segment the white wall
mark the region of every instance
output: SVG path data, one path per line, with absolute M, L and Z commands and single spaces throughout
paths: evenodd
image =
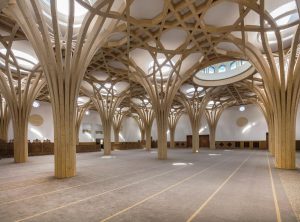
M 54 140 L 53 121 L 52 111 L 51 104 L 49 103 L 44 102 L 40 102 L 40 107 L 36 108 L 33 107 L 31 111 L 31 115 L 34 114 L 38 114 L 42 116 L 43 118 L 43 124 L 40 126 L 34 126 L 29 123 L 28 126 L 28 140 L 33 140 L 37 139 L 41 140 L 48 139 L 52 141 Z M 8 133 L 8 138 L 9 140 L 13 139 L 13 134 L 12 121 L 10 121 Z
M 226 141 L 237 140 L 235 141 L 244 140 L 264 140 L 266 136 L 267 129 L 267 125 L 263 115 L 259 109 L 256 105 L 247 105 L 245 112 L 240 112 L 238 107 L 232 107 L 225 110 L 222 114 L 220 119 L 218 123 L 216 134 L 216 140 L 222 141 Z M 191 135 L 192 133 L 189 119 L 187 115 L 183 115 L 180 119 L 178 123 L 176 128 L 175 139 L 177 141 L 182 141 L 186 140 L 186 135 Z M 249 124 L 254 123 L 254 126 L 248 127 L 249 129 L 243 132 L 244 126 L 243 128 L 236 126 L 236 120 L 240 117 L 245 117 L 249 120 Z M 201 121 L 200 134 L 204 135 L 209 133 L 209 129 L 205 117 L 203 117 Z
M 91 110 L 89 115 L 84 115 L 83 117 L 79 131 L 79 141 L 82 142 L 94 142 L 96 138 L 103 138 L 103 134 L 100 134 L 96 135 L 95 131 L 97 130 L 103 130 L 99 114 L 95 111 Z M 91 130 L 91 133 L 83 133 L 83 129 L 87 129 Z M 99 128 L 100 125 L 100 129 Z
M 238 106 L 229 108 L 225 110 L 222 114 L 217 126 L 216 136 L 216 140 L 223 141 L 227 141 L 234 140 L 232 141 L 255 140 L 266 140 L 266 132 L 268 132 L 267 124 L 263 115 L 261 111 L 258 106 L 254 105 L 247 105 L 245 112 L 240 112 Z M 241 117 L 246 117 L 248 120 L 248 124 L 244 127 L 239 127 L 236 123 L 237 119 Z
M 232 107 L 225 110 L 220 119 L 217 127 L 216 140 L 230 141 L 231 140 L 264 140 L 266 132 L 268 131 L 266 122 L 263 115 L 260 110 L 256 105 L 247 105 L 245 112 L 240 112 L 237 107 Z M 38 108 L 32 108 L 31 114 L 39 114 L 43 117 L 44 121 L 43 125 L 38 127 L 29 124 L 28 129 L 28 140 L 41 139 L 50 139 L 52 142 L 54 137 L 53 126 L 53 121 L 51 105 L 48 103 L 41 102 L 41 106 Z M 96 111 L 90 111 L 90 115 L 84 117 L 81 125 L 79 138 L 81 142 L 87 142 L 92 141 L 96 138 L 103 138 L 103 135 L 95 135 L 95 132 L 101 123 L 99 115 Z M 137 141 L 141 139 L 140 131 L 136 122 L 133 118 L 125 118 L 122 124 L 121 131 L 120 141 Z M 175 137 L 175 141 L 186 141 L 186 136 L 192 134 L 190 123 L 188 116 L 185 113 L 179 120 L 176 128 Z M 243 132 L 244 126 L 243 128 L 236 126 L 236 120 L 242 116 L 247 118 L 249 120 L 249 124 L 255 123 L 256 124 Z M 209 130 L 205 118 L 203 118 L 201 124 L 200 134 L 209 134 Z M 298 112 L 296 124 L 296 138 L 300 140 L 300 108 Z M 92 133 L 91 137 L 82 133 L 83 125 L 90 125 Z M 155 119 L 152 128 L 152 138 L 157 141 L 157 132 L 156 123 Z M 13 139 L 12 123 L 10 123 L 8 135 L 9 139 Z M 110 137 L 114 140 L 113 129 Z
M 40 126 L 32 126 L 30 123 L 28 126 L 28 139 L 32 141 L 33 140 L 37 139 L 41 140 L 48 139 L 53 142 L 54 140 L 54 132 L 52 110 L 50 103 L 40 102 L 40 107 L 36 108 L 32 108 L 31 114 L 38 114 L 42 116 L 44 120 L 43 124 Z M 99 114 L 95 111 L 90 111 L 90 115 L 84 115 L 80 128 L 79 137 L 80 142 L 91 142 L 95 140 L 95 138 L 103 138 L 103 134 L 96 136 L 95 131 L 101 123 Z M 10 122 L 9 127 L 8 136 L 8 140 L 13 139 L 13 135 L 12 122 Z M 83 126 L 87 126 L 85 125 L 90 125 L 91 133 L 90 137 L 88 134 L 82 132 Z M 114 137 L 113 130 L 111 135 L 112 139 Z
M 122 123 L 120 133 L 120 141 L 137 142 L 135 141 L 141 140 L 141 135 L 137 122 L 131 117 L 126 118 L 126 116 Z

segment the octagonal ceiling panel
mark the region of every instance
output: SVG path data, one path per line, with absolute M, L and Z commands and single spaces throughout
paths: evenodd
M 216 27 L 233 25 L 235 22 L 239 17 L 239 8 L 238 4 L 232 2 L 222 1 L 223 2 L 218 2 L 211 7 L 211 8 L 207 10 L 206 14 L 204 16 L 204 21 L 206 24 L 216 26 Z
M 203 57 L 202 53 L 193 53 L 191 54 L 184 59 L 181 65 L 180 73 L 181 75 L 186 74 L 187 71 L 193 66 L 197 64 L 201 64 L 200 63 Z
M 81 89 L 86 93 L 93 94 L 94 93 L 93 88 L 88 82 L 84 81 L 82 81 L 81 85 Z
M 85 104 L 90 101 L 90 98 L 86 96 L 81 96 L 77 98 L 77 104 L 80 106 Z
M 245 16 L 244 20 L 244 24 L 247 25 L 252 25 L 259 26 L 260 24 L 260 18 L 259 14 L 258 14 L 254 11 L 252 10 Z
M 125 38 L 126 38 L 127 34 L 124 32 L 115 32 L 109 35 L 111 36 L 108 37 L 108 41 L 113 42 L 119 41 Z
M 183 44 L 184 44 L 187 38 L 187 32 L 181 29 L 170 29 L 163 32 L 160 38 L 160 40 L 165 49 L 170 50 L 174 50 L 181 46 Z
M 90 73 L 89 74 L 89 75 L 100 81 L 104 81 L 109 78 L 109 76 L 106 72 L 100 71 L 94 71 Z
M 222 42 L 220 43 L 216 46 L 216 47 L 223 50 L 228 51 L 240 52 L 240 49 L 234 44 L 230 42 Z
M 136 19 L 152 19 L 159 15 L 163 10 L 164 8 L 164 1 L 162 0 L 136 0 L 131 4 L 130 9 L 130 16 L 134 17 Z
M 142 100 L 141 100 L 138 98 L 131 98 L 131 100 L 134 104 L 139 105 L 143 104 L 142 103 Z
M 184 84 L 180 87 L 180 91 L 185 94 L 188 93 L 189 90 L 194 89 L 194 86 L 190 84 Z
M 110 11 L 118 12 L 122 9 L 125 9 L 126 4 L 126 0 L 114 0 L 113 3 L 113 4 Z
M 125 81 L 120 81 L 122 82 L 117 82 L 114 86 L 114 87 L 118 94 L 119 93 L 123 92 L 128 89 L 130 85 L 129 83 Z
M 130 58 L 135 62 L 137 66 L 143 70 L 147 75 L 148 72 L 149 65 L 153 60 L 153 59 L 149 52 L 147 50 L 138 48 L 133 50 L 129 53 Z
M 108 65 L 114 68 L 119 69 L 127 70 L 127 66 L 122 63 L 118 61 L 111 61 L 107 63 L 109 64 Z

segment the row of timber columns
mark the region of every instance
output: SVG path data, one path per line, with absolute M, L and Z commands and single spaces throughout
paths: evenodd
M 28 119 L 33 101 L 45 84 L 45 80 L 41 76 L 43 72 L 47 81 L 51 99 L 54 123 L 55 176 L 59 178 L 72 177 L 76 174 L 76 110 L 79 91 L 87 67 L 95 54 L 116 26 L 118 21 L 111 19 L 111 24 L 105 27 L 105 33 L 98 34 L 103 27 L 105 19 L 95 13 L 101 10 L 109 12 L 113 4 L 96 4 L 93 11 L 89 11 L 77 35 L 73 27 L 74 5 L 70 8 L 66 39 L 62 45 L 61 33 L 55 7 L 55 1 L 50 1 L 52 20 L 48 22 L 40 5 L 35 1 L 26 1 L 19 0 L 11 2 L 3 12 L 10 16 L 15 18 L 30 42 L 39 60 L 43 71 L 36 69 L 27 78 L 28 89 L 24 93 L 18 85 L 19 90 L 15 91 L 9 87 L 5 77 L 0 79 L 1 92 L 7 101 L 13 122 L 15 155 L 15 162 L 25 162 L 28 156 L 27 137 Z M 275 155 L 275 164 L 277 168 L 290 169 L 295 169 L 295 128 L 296 116 L 300 94 L 300 62 L 297 52 L 300 30 L 298 26 L 289 56 L 289 67 L 285 71 L 285 53 L 282 47 L 282 40 L 278 39 L 278 49 L 279 70 L 277 69 L 275 59 L 263 29 L 261 31 L 262 45 L 266 54 L 266 57 L 254 46 L 232 36 L 230 40 L 241 48 L 255 67 L 261 74 L 265 84 L 266 101 L 263 101 L 265 108 L 273 111 L 268 123 L 270 130 L 271 150 Z M 179 72 L 183 58 L 173 65 L 174 70 L 167 85 L 153 81 L 152 77 L 143 78 L 148 75 L 139 69 L 136 75 L 140 75 L 139 82 L 144 86 L 152 101 L 154 113 L 157 121 L 158 143 L 158 159 L 167 159 L 167 139 L 168 117 L 172 102 L 181 84 L 195 71 L 195 66 L 185 71 L 185 75 Z M 206 106 L 205 100 L 200 104 L 193 101 L 193 105 L 185 106 L 190 118 L 193 134 L 193 152 L 197 152 L 199 148 L 199 136 L 200 120 Z M 105 135 L 104 142 L 104 151 L 105 155 L 110 155 L 110 137 L 114 111 L 117 106 L 116 103 L 108 112 L 102 109 L 99 104 L 97 108 L 102 121 Z M 146 141 L 148 140 L 150 130 L 145 127 Z M 1 75 L 12 79 L 9 69 L 5 74 Z M 265 27 L 265 18 L 261 18 L 261 27 Z M 151 55 L 155 63 L 159 64 L 155 54 Z M 11 42 L 18 27 L 16 27 L 10 40 Z M 99 98 L 95 98 L 95 104 L 99 103 Z M 268 22 L 274 27 L 274 21 Z M 163 47 L 157 41 L 157 47 Z M 195 107 L 190 112 L 188 107 Z M 168 55 L 168 60 L 173 59 Z M 280 35 L 278 29 L 276 33 Z
M 73 26 L 75 9 L 74 4 L 70 4 L 70 9 L 67 30 L 67 36 L 63 45 L 61 37 L 62 35 L 59 27 L 59 23 L 57 13 L 55 9 L 55 1 L 50 2 L 52 19 L 49 24 L 40 5 L 35 1 L 16 1 L 8 4 L 7 8 L 3 9 L 4 13 L 15 18 L 18 24 L 30 42 L 40 62 L 43 71 L 46 77 L 52 105 L 54 124 L 54 144 L 55 166 L 55 177 L 60 178 L 71 177 L 76 175 L 76 114 L 77 98 L 82 79 L 91 60 L 95 54 L 118 23 L 118 21 L 112 19 L 107 27 L 105 32 L 100 32 L 104 26 L 106 18 L 97 15 L 96 13 L 101 10 L 109 12 L 112 6 L 112 0 L 110 4 L 101 4 L 98 2 L 93 6 L 95 11 L 88 11 L 82 25 L 77 33 Z M 25 139 L 21 139 L 20 143 L 16 144 L 17 149 L 24 153 L 26 146 Z M 13 121 L 18 123 L 18 119 L 25 119 L 21 114 L 15 115 L 10 106 Z M 19 152 L 15 152 L 15 159 L 22 161 L 26 161 L 26 157 L 22 156 L 18 157 Z M 124 4 L 115 10 L 122 12 L 125 6 Z M 24 131 L 14 134 L 24 136 Z M 27 102 L 30 107 L 32 103 Z M 22 126 L 18 128 L 27 128 Z

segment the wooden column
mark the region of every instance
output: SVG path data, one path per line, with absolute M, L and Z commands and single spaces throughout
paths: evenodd
M 142 126 L 142 124 L 145 131 L 146 141 L 146 150 L 149 151 L 151 150 L 151 132 L 154 119 L 154 110 L 153 110 L 151 102 L 143 96 L 142 96 L 138 98 L 140 102 L 138 103 L 140 104 L 132 104 L 134 109 L 136 110 L 142 123 L 139 123 L 141 129 Z
M 151 150 L 151 141 L 152 143 L 151 138 L 151 132 L 152 126 L 147 125 L 149 126 L 145 127 L 146 142 L 146 150 L 149 151 Z
M 205 111 L 206 106 L 208 102 L 210 94 L 208 93 L 206 94 L 205 90 L 195 85 L 190 85 L 186 84 L 185 86 L 190 89 L 189 93 L 184 92 L 186 91 L 181 91 L 180 95 L 179 100 L 184 106 L 189 117 L 190 122 L 192 130 L 192 152 L 194 153 L 199 152 L 199 133 L 201 121 L 201 119 Z
M 113 116 L 113 123 L 114 137 L 114 142 L 119 143 L 119 135 L 121 128 L 121 127 L 123 120 L 128 113 L 129 108 L 127 107 L 118 107 L 115 112 Z
M 28 122 L 28 118 L 26 119 L 15 119 L 14 117 L 13 122 L 14 142 L 14 159 L 16 163 L 23 163 L 27 161 L 28 157 L 28 141 L 27 136 Z
M 175 148 L 175 132 L 177 124 L 183 112 L 183 108 L 182 106 L 178 104 L 174 104 L 169 113 L 168 119 L 168 123 L 170 135 L 170 148 Z
M 169 128 L 170 132 L 170 148 L 175 148 L 175 128 Z
M 102 122 L 103 129 L 104 135 L 104 155 L 111 155 L 111 129 L 112 125 L 111 120 L 107 119 L 106 120 L 101 118 Z
M 192 129 L 192 152 L 194 153 L 199 152 L 199 145 L 200 147 L 199 140 L 199 131 L 200 125 L 197 126 L 196 124 L 193 124 Z
M 296 161 L 295 154 L 296 156 L 295 138 L 296 112 L 288 112 L 275 113 L 274 130 L 275 133 L 273 139 L 275 146 L 275 165 L 277 168 L 288 169 L 295 169 L 296 165 Z
M 7 142 L 8 138 L 8 129 L 10 118 L 10 114 L 9 110 L 8 105 L 4 97 L 0 94 L 0 140 Z
M 209 135 L 210 145 L 210 149 L 216 149 L 215 145 L 215 141 L 216 131 L 217 125 L 223 111 L 228 107 L 232 105 L 233 105 L 234 102 L 226 102 L 228 103 L 223 103 L 222 105 L 214 107 L 211 109 L 206 109 L 205 114 L 209 129 L 210 134 Z
M 216 129 L 214 128 L 210 128 L 209 131 L 210 132 L 209 137 L 210 149 L 216 149 L 215 143 Z
M 158 135 L 158 144 L 157 150 L 158 148 L 158 159 L 163 160 L 167 159 L 167 138 L 168 120 L 168 113 L 164 110 L 159 110 L 156 114 L 157 129 Z
M 67 27 L 64 28 L 60 27 L 60 16 L 56 9 L 56 1 L 50 1 L 48 10 L 51 15 L 51 21 L 49 22 L 45 15 L 44 10 L 38 1 L 16 1 L 17 4 L 12 3 L 4 11 L 10 16 L 14 17 L 31 43 L 42 66 L 47 79 L 48 87 L 51 98 L 54 123 L 54 143 L 55 165 L 55 177 L 62 178 L 76 176 L 76 136 L 75 132 L 76 124 L 76 102 L 82 79 L 91 60 L 99 48 L 103 45 L 107 38 L 116 26 L 118 21 L 114 19 L 110 19 L 109 25 L 106 21 L 106 16 L 109 16 L 113 1 L 108 1 L 106 5 L 96 1 L 95 5 L 90 5 L 94 10 L 88 11 L 79 29 L 74 28 L 75 1 L 71 0 L 69 8 L 69 14 L 67 20 Z M 124 11 L 125 3 L 113 9 L 119 12 Z M 97 15 L 96 13 L 103 10 L 105 17 Z
M 115 143 L 119 143 L 119 135 L 120 131 L 118 129 L 114 129 L 114 141 Z
M 118 82 L 113 80 L 110 78 L 105 81 L 99 81 L 95 79 L 91 76 L 87 76 L 85 79 L 85 85 L 82 85 L 82 91 L 87 95 L 93 95 L 91 99 L 99 114 L 102 123 L 104 135 L 104 155 L 111 155 L 111 130 L 113 126 L 113 119 L 116 112 L 117 106 L 118 108 L 124 98 L 128 96 L 128 91 L 129 85 L 124 89 L 120 91 L 115 91 L 115 86 Z M 118 124 L 117 128 L 120 128 L 123 116 L 114 120 L 119 123 Z
M 260 31 L 260 35 L 263 48 L 264 54 L 251 43 L 243 43 L 234 37 L 233 39 L 240 48 L 245 48 L 245 52 L 257 70 L 261 74 L 264 84 L 263 92 L 266 96 L 262 101 L 267 110 L 272 110 L 273 114 L 270 119 L 274 121 L 269 124 L 271 136 L 270 140 L 271 142 L 271 153 L 273 153 L 275 148 L 275 166 L 282 169 L 295 169 L 295 129 L 296 115 L 299 102 L 300 92 L 300 61 L 298 56 L 300 31 L 299 26 L 295 32 L 293 41 L 290 49 L 287 53 L 283 48 L 281 35 L 274 22 L 261 15 L 260 24 L 264 28 L 266 20 L 275 29 L 276 37 L 276 45 L 278 49 L 275 56 L 272 50 L 267 36 L 263 28 Z M 264 5 L 260 5 L 260 9 L 264 12 Z
M 39 69 L 39 65 L 37 64 L 24 75 L 22 68 L 18 63 L 12 47 L 13 41 L 16 33 L 20 26 L 15 25 L 12 32 L 7 41 L 0 41 L 6 50 L 6 55 L 0 55 L 4 57 L 5 67 L 4 69 L 0 70 L 0 87 L 2 95 L 1 94 L 1 122 L 3 124 L 2 134 L 5 140 L 7 140 L 7 134 L 8 116 L 10 115 L 12 119 L 14 135 L 14 159 L 16 163 L 21 163 L 26 162 L 28 155 L 28 143 L 27 138 L 28 124 L 28 120 L 31 110 L 33 101 L 41 90 L 45 85 L 45 80 L 42 73 Z M 2 96 L 6 99 L 4 103 Z M 14 66 L 16 70 L 10 68 Z M 7 113 L 9 108 L 9 114 Z
M 136 114 L 131 116 L 136 120 L 136 121 L 140 130 L 141 136 L 141 141 L 144 141 L 146 137 L 145 138 L 146 132 L 145 125 L 143 120 L 140 116 L 139 113 L 133 113 Z M 150 131 L 150 141 L 151 139 L 151 129 Z M 151 149 L 151 145 L 150 143 L 150 147 Z

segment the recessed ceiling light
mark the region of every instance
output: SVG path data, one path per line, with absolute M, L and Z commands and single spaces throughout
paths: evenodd
M 34 101 L 32 105 L 35 109 L 36 108 L 40 107 L 40 103 L 38 101 Z
M 85 110 L 85 115 L 90 115 L 90 111 L 88 109 L 86 112 Z
M 245 107 L 245 106 L 240 106 L 239 109 L 239 111 L 243 112 L 243 110 L 244 112 L 246 108 Z

